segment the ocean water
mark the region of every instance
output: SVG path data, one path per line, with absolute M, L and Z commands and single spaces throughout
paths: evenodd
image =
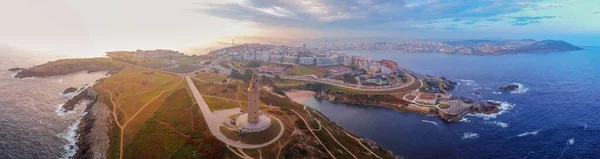
M 327 101 L 318 102 L 312 97 L 303 103 L 319 110 L 333 121 L 359 136 L 371 139 L 398 155 L 410 158 L 600 158 L 600 48 L 591 47 L 586 50 L 573 52 L 508 55 L 504 56 L 472 56 L 429 53 L 403 53 L 395 51 L 346 51 L 347 54 L 363 56 L 373 59 L 388 59 L 396 61 L 400 66 L 417 73 L 440 76 L 459 82 L 460 84 L 453 94 L 472 98 L 476 100 L 492 100 L 504 103 L 502 113 L 494 115 L 471 115 L 459 122 L 451 123 L 444 122 L 437 117 L 431 117 L 410 113 L 404 113 L 382 108 L 375 108 L 341 104 L 334 104 Z M 512 92 L 503 92 L 496 89 L 500 86 L 514 83 L 521 85 L 522 89 Z
M 98 79 L 104 77 L 104 73 L 95 73 L 89 74 L 83 72 L 65 76 L 60 76 L 47 78 L 13 79 L 15 73 L 6 70 L 15 67 L 27 67 L 53 60 L 66 57 L 63 56 L 26 52 L 10 48 L 0 47 L 0 158 L 4 159 L 15 158 L 66 158 L 75 153 L 75 147 L 72 147 L 75 142 L 76 131 L 76 126 L 82 116 L 84 105 L 80 105 L 76 106 L 74 111 L 67 113 L 58 113 L 59 107 L 67 101 L 73 95 L 63 95 L 62 91 L 69 87 L 80 87 L 86 84 L 92 84 Z

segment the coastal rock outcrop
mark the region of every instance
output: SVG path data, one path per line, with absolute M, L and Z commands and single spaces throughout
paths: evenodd
M 76 105 L 80 103 L 84 100 L 93 100 L 96 96 L 97 93 L 92 89 L 94 88 L 89 88 L 82 90 L 82 91 L 71 99 L 66 102 L 66 103 L 62 105 L 62 109 L 61 110 L 63 113 L 71 111 L 75 108 Z M 76 88 L 75 91 L 77 90 Z
M 62 94 L 66 94 L 74 92 L 75 92 L 79 89 L 72 87 L 70 87 L 66 89 L 62 92 Z
M 499 87 L 500 90 L 507 91 L 514 91 L 519 89 L 520 87 L 519 85 L 515 84 L 510 84 L 508 85 Z
M 9 71 L 16 72 L 21 71 L 26 69 L 27 68 L 14 67 L 16 68 L 12 68 L 8 69 Z
M 455 89 L 458 83 L 447 79 L 443 77 L 439 77 L 427 76 L 423 79 L 423 87 L 419 90 L 423 92 L 434 93 L 447 93 L 447 92 Z
M 499 106 L 502 104 L 486 101 L 483 102 L 474 104 L 472 108 L 471 109 L 471 113 L 492 114 L 500 112 Z

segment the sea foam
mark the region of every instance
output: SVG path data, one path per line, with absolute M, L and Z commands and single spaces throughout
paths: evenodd
M 433 124 L 433 125 L 438 126 L 438 123 L 434 121 L 424 120 L 421 121 L 423 122 Z
M 467 132 L 469 133 L 463 133 L 462 138 L 463 140 L 470 139 L 478 138 L 479 136 L 479 134 L 477 133 L 471 133 Z
M 64 159 L 72 158 L 75 154 L 77 151 L 78 147 L 76 143 L 77 143 L 77 139 L 79 135 L 78 136 L 77 130 L 81 119 L 77 119 L 74 124 L 70 126 L 67 132 L 63 134 L 59 134 L 59 136 L 63 139 L 69 143 L 62 148 L 65 150 L 65 153 L 59 158 Z
M 471 122 L 471 120 L 465 117 L 463 117 L 463 118 L 459 120 L 459 122 L 463 122 L 467 123 Z
M 465 83 L 465 85 L 469 86 L 473 85 L 476 86 L 477 84 L 476 85 L 474 80 L 472 80 L 460 79 L 460 81 Z
M 525 132 L 518 135 L 517 134 L 518 137 L 531 136 L 529 135 L 533 136 L 537 135 L 541 130 L 542 129 L 530 132 Z
M 526 87 L 525 86 L 525 85 L 518 83 L 512 83 L 519 86 L 519 88 L 515 90 L 510 92 L 512 94 L 522 94 L 528 92 L 530 89 Z
M 509 124 L 504 122 L 494 121 L 490 122 L 485 122 L 485 123 L 494 125 L 500 127 L 505 128 L 509 127 Z

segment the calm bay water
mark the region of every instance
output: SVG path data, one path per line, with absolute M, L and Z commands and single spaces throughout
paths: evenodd
M 73 95 L 62 95 L 62 91 L 70 87 L 80 87 L 86 84 L 92 84 L 98 79 L 104 77 L 104 73 L 94 73 L 90 74 L 82 72 L 70 75 L 46 78 L 21 79 L 13 79 L 15 73 L 6 70 L 15 67 L 27 67 L 53 60 L 65 57 L 40 53 L 39 54 L 21 51 L 9 48 L 0 47 L 0 158 L 4 159 L 17 158 L 67 158 L 75 152 L 71 147 L 75 142 L 75 129 L 84 109 L 83 105 L 77 105 L 74 111 L 67 113 L 58 113 L 57 111 L 60 105 L 64 104 Z
M 478 100 L 493 100 L 515 105 L 498 116 L 467 116 L 464 121 L 453 123 L 445 123 L 437 117 L 430 117 L 409 113 L 402 113 L 388 109 L 336 104 L 326 101 L 318 102 L 312 98 L 308 99 L 304 103 L 319 110 L 325 115 L 346 129 L 360 136 L 371 139 L 399 155 L 411 158 L 600 158 L 600 76 L 600 48 L 589 48 L 583 51 L 559 53 L 527 54 L 500 56 L 471 56 L 428 53 L 402 53 L 395 51 L 346 51 L 347 54 L 369 57 L 373 59 L 388 59 L 396 61 L 400 66 L 417 73 L 446 77 L 461 84 L 452 94 L 465 96 Z M 525 87 L 518 92 L 500 92 L 497 87 L 515 82 Z

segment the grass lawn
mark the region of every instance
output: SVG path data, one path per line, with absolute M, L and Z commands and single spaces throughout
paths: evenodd
M 445 104 L 442 104 L 438 105 L 438 108 L 443 109 L 448 109 L 449 107 L 449 105 Z
M 228 109 L 237 108 L 239 107 L 239 105 L 237 101 L 231 100 L 222 99 L 211 97 L 203 97 L 207 104 L 211 110 L 212 111 L 224 110 Z
M 320 67 L 312 66 L 306 66 L 294 65 L 286 70 L 285 74 L 290 75 L 300 76 L 303 75 L 314 75 L 318 77 L 320 77 L 324 76 L 327 72 L 328 71 Z
M 226 145 L 219 141 L 211 135 L 202 115 L 198 107 L 193 100 L 191 93 L 187 87 L 179 87 L 167 94 L 159 109 L 155 111 L 153 115 L 145 121 L 131 143 L 125 145 L 124 158 L 230 158 L 232 154 L 227 150 Z
M 195 71 L 199 69 L 200 69 L 200 67 L 191 65 L 184 64 L 180 64 L 179 66 L 175 68 L 169 69 L 169 71 L 179 73 L 187 73 Z
M 229 99 L 235 100 L 241 98 L 236 98 L 236 97 L 238 90 L 238 85 L 236 84 L 226 84 L 222 85 L 218 84 L 211 84 L 204 82 L 196 80 L 194 80 L 194 82 L 199 92 L 203 95 L 216 96 Z M 239 86 L 242 88 L 246 88 L 245 87 L 241 87 L 242 85 Z
M 229 76 L 222 74 L 217 74 L 211 77 L 203 78 L 199 78 L 205 81 L 217 83 L 223 83 L 223 81 L 227 80 L 227 77 Z
M 280 88 L 291 87 L 295 87 L 301 85 L 305 83 L 304 81 L 293 80 L 283 79 L 277 79 L 273 78 L 272 80 L 275 86 L 279 87 Z

